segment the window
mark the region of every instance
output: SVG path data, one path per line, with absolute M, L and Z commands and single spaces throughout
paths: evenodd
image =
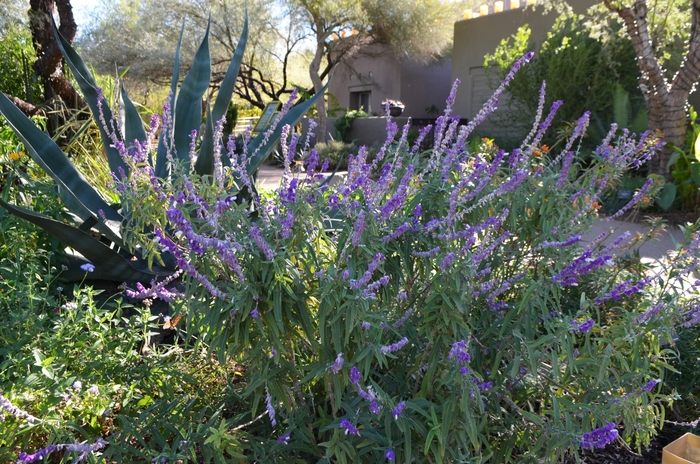
M 360 92 L 350 92 L 350 110 L 362 110 L 369 114 L 370 110 L 370 101 L 371 91 L 364 91 Z

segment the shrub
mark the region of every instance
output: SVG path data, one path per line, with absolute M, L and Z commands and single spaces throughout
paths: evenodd
M 328 170 L 335 170 L 336 166 L 340 170 L 347 170 L 349 156 L 357 151 L 357 147 L 352 143 L 348 143 L 338 140 L 332 140 L 325 143 L 316 143 L 315 150 L 317 151 L 319 162 L 322 166 L 327 159 L 328 161 Z
M 608 123 L 608 114 L 612 113 L 614 98 L 618 86 L 629 95 L 628 102 L 632 114 L 644 109 L 644 102 L 638 87 L 638 70 L 632 45 L 628 38 L 622 37 L 615 33 L 616 24 L 606 24 L 606 20 L 591 25 L 585 16 L 566 13 L 556 19 L 555 24 L 529 66 L 516 76 L 509 88 L 506 103 L 510 109 L 507 113 L 493 117 L 492 122 L 512 134 L 525 134 L 537 110 L 537 99 L 532 90 L 545 80 L 548 84 L 547 106 L 560 99 L 567 103 L 558 113 L 553 123 L 554 127 L 560 127 L 566 122 L 573 122 L 585 111 L 591 111 L 595 119 Z M 521 27 L 513 37 L 503 40 L 492 55 L 484 56 L 486 71 L 497 85 L 508 72 L 514 61 L 537 45 L 530 41 L 531 29 L 526 25 Z M 596 124 L 589 136 L 597 135 L 588 145 L 592 150 L 607 133 L 607 128 L 599 129 Z M 545 137 L 544 142 L 551 146 L 557 137 L 553 134 Z M 611 29 L 603 38 L 592 29 Z M 626 125 L 628 121 L 614 121 Z
M 351 144 L 352 140 L 350 136 L 352 129 L 354 119 L 361 117 L 367 117 L 367 113 L 362 110 L 351 110 L 346 112 L 342 116 L 338 117 L 334 123 L 335 128 L 338 136 L 342 142 Z
M 462 128 L 452 114 L 456 85 L 448 99 L 445 112 L 435 123 L 433 148 L 425 154 L 419 151 L 426 129 L 410 147 L 406 141 L 410 130 L 387 120 L 387 140 L 370 163 L 364 147 L 348 160 L 348 175 L 337 184 L 318 173 L 318 151 L 308 152 L 306 177 L 297 179 L 289 170 L 275 193 L 259 197 L 251 186 L 250 154 L 230 148 L 217 175 L 199 172 L 189 156 L 172 159 L 170 176 L 156 177 L 148 156 L 128 151 L 122 158 L 129 174 L 114 180 L 130 219 L 125 240 L 149 262 L 169 255 L 183 274 L 183 289 L 172 288 L 172 276 L 126 291 L 134 299 L 170 301 L 176 318 L 184 314 L 187 339 L 196 355 L 213 354 L 239 365 L 245 381 L 236 388 L 227 385 L 233 399 L 214 408 L 176 391 L 168 394 L 176 400 L 140 403 L 116 421 L 115 430 L 105 437 L 85 437 L 110 460 L 191 459 L 217 460 L 355 462 L 415 461 L 424 462 L 558 462 L 582 448 L 597 448 L 621 439 L 645 446 L 663 419 L 664 405 L 671 397 L 660 388 L 673 355 L 673 333 L 700 322 L 696 274 L 700 244 L 696 226 L 687 229 L 682 248 L 670 258 L 668 273 L 647 274 L 644 266 L 622 253 L 637 240 L 625 234 L 606 244 L 601 236 L 585 244 L 581 237 L 596 218 L 596 206 L 606 185 L 642 163 L 661 145 L 650 134 L 636 136 L 612 128 L 585 168 L 574 161 L 590 115 L 580 116 L 557 155 L 538 156 L 544 135 L 561 104 L 553 104 L 545 119 L 538 118 L 521 146 L 509 153 L 486 141 L 466 149 L 469 134 L 491 111 L 514 74 L 531 56 L 520 59 L 479 115 Z M 279 139 L 289 167 L 300 141 L 287 125 Z M 21 434 L 32 429 L 22 411 L 2 402 Z M 622 214 L 649 192 L 649 180 L 617 214 Z M 537 114 L 545 110 L 544 86 Z
M 537 120 L 521 148 L 508 154 L 491 143 L 479 144 L 474 152 L 465 150 L 468 134 L 493 108 L 493 98 L 475 120 L 459 130 L 451 113 L 454 89 L 444 115 L 436 123 L 434 148 L 426 155 L 405 143 L 409 128 L 404 126 L 398 145 L 391 142 L 400 129 L 389 120 L 387 142 L 369 164 L 365 147 L 349 159 L 348 176 L 334 186 L 318 173 L 318 152 L 310 151 L 306 179 L 297 179 L 289 172 L 274 195 L 237 202 L 226 191 L 235 178 L 248 184 L 243 154 L 229 153 L 232 163 L 223 176 L 211 181 L 185 169 L 162 186 L 164 197 L 149 189 L 128 187 L 125 202 L 139 206 L 136 222 L 155 231 L 145 238 L 173 255 L 187 275 L 185 294 L 174 303 L 176 312 L 187 314 L 187 330 L 196 346 L 245 365 L 246 387 L 242 395 L 252 406 L 248 414 L 229 424 L 228 434 L 249 459 L 260 460 L 270 456 L 304 460 L 382 462 L 387 460 L 434 462 L 521 462 L 538 459 L 556 463 L 580 448 L 598 448 L 621 438 L 644 447 L 663 418 L 663 405 L 670 398 L 658 388 L 674 352 L 667 344 L 675 328 L 697 324 L 697 295 L 681 276 L 697 269 L 698 235 L 688 228 L 683 249 L 669 265 L 676 270 L 669 278 L 648 276 L 641 264 L 630 265 L 629 257 L 616 257 L 636 241 L 626 234 L 605 245 L 600 237 L 586 244 L 580 238 L 596 217 L 596 206 L 607 183 L 642 164 L 660 144 L 648 133 L 638 138 L 625 132 L 614 142 L 615 126 L 594 154 L 595 164 L 584 169 L 573 162 L 590 114 L 579 119 L 561 152 L 550 160 L 534 153 L 560 105 L 554 105 L 544 121 Z M 286 131 L 281 140 L 285 156 L 293 157 L 298 138 Z M 649 180 L 617 214 L 628 211 L 651 187 Z M 150 186 L 147 172 L 142 182 L 132 178 L 130 186 Z

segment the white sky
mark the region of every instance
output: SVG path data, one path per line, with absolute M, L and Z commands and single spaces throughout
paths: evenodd
M 85 26 L 89 21 L 90 14 L 101 6 L 100 2 L 97 0 L 71 0 L 71 4 L 75 20 L 78 26 L 78 34 L 81 34 L 84 30 Z

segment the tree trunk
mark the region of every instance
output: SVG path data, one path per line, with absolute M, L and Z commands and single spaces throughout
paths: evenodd
M 610 11 L 619 15 L 624 21 L 636 53 L 638 66 L 641 70 L 640 87 L 645 98 L 648 115 L 649 130 L 662 131 L 663 140 L 679 147 L 684 147 L 687 128 L 685 108 L 690 91 L 695 83 L 700 79 L 700 0 L 692 0 L 690 38 L 687 50 L 681 67 L 671 83 L 667 82 L 663 74 L 663 70 L 655 55 L 648 27 L 647 16 L 648 8 L 645 0 L 636 0 L 632 7 L 623 6 L 618 0 L 604 0 L 605 5 Z M 671 181 L 670 173 L 665 169 L 674 149 L 667 145 L 650 163 L 651 172 L 663 175 Z
M 319 93 L 323 87 L 323 83 L 320 74 L 320 67 L 322 59 L 324 55 L 325 47 L 325 37 L 323 20 L 319 18 L 315 18 L 316 34 L 316 49 L 314 57 L 309 66 L 310 77 L 314 86 L 315 93 Z M 325 100 L 325 96 L 321 96 L 317 101 L 316 105 L 318 116 L 318 126 L 316 129 L 316 143 L 322 142 L 326 142 L 327 124 L 327 114 Z
M 55 3 L 60 22 L 59 31 L 70 44 L 74 40 L 77 30 L 77 26 L 74 20 L 70 0 L 31 0 L 29 13 L 32 36 L 37 58 L 33 66 L 37 75 L 41 77 L 45 92 L 44 99 L 49 100 L 58 94 L 68 106 L 75 109 L 84 107 L 85 103 L 65 76 L 61 67 L 62 55 L 58 46 L 51 22 Z

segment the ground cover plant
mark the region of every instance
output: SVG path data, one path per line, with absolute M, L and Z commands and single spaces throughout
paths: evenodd
M 651 134 L 634 135 L 613 126 L 584 168 L 576 158 L 590 115 L 584 112 L 558 152 L 545 156 L 541 142 L 562 102 L 554 102 L 546 113 L 544 85 L 535 123 L 520 147 L 507 153 L 488 141 L 466 143 L 475 126 L 492 112 L 507 83 L 531 55 L 520 59 L 479 115 L 465 127 L 452 114 L 456 85 L 448 98 L 446 112 L 411 145 L 407 143 L 409 127 L 400 128 L 388 117 L 386 142 L 371 163 L 364 147 L 348 160 L 348 176 L 338 180 L 322 175 L 317 153 L 286 126 L 280 129 L 280 147 L 287 162 L 285 179 L 275 192 L 256 192 L 250 166 L 257 154 L 246 138 L 242 152 L 212 136 L 212 170 L 201 171 L 195 133 L 183 153 L 174 144 L 178 127 L 168 106 L 160 121 L 168 175 L 158 175 L 148 151 L 160 120 L 154 118 L 146 138 L 116 144 L 123 171 L 115 170 L 113 184 L 129 217 L 122 240 L 146 262 L 173 261 L 174 273 L 148 282 L 127 282 L 124 299 L 102 305 L 95 302 L 94 289 L 77 284 L 67 295 L 44 283 L 44 304 L 33 314 L 4 316 L 23 322 L 32 338 L 15 331 L 4 332 L 0 406 L 5 410 L 0 443 L 3 457 L 31 463 L 63 452 L 77 460 L 135 462 L 219 462 L 272 460 L 282 462 L 556 462 L 585 448 L 595 449 L 622 440 L 643 448 L 664 421 L 664 406 L 676 396 L 662 385 L 675 356 L 674 335 L 700 322 L 697 226 L 689 227 L 679 251 L 668 259 L 666 272 L 651 274 L 627 249 L 641 239 L 626 235 L 583 242 L 606 186 L 629 169 L 639 168 L 661 145 Z M 174 347 L 144 347 L 142 342 L 163 324 L 180 335 Z M 158 299 L 170 303 L 169 320 L 145 309 L 126 314 L 125 298 L 151 305 Z M 647 181 L 614 217 L 625 213 L 651 192 L 653 181 Z M 293 174 L 291 167 L 299 145 L 305 153 L 306 173 Z M 119 125 L 105 120 L 102 127 L 109 140 L 118 137 Z M 82 263 L 85 279 L 105 263 Z M 431 129 L 435 140 L 430 151 L 418 149 Z M 212 135 L 220 133 L 224 119 L 207 121 Z M 64 271 L 54 265 L 50 279 Z M 106 106 L 96 91 L 95 105 Z

